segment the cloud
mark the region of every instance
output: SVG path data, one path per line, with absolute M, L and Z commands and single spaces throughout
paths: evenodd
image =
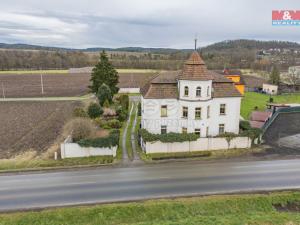
M 203 45 L 227 39 L 249 38 L 254 39 L 299 41 L 300 37 L 299 27 L 271 27 L 271 10 L 276 9 L 300 9 L 300 1 L 290 0 L 283 1 L 239 0 L 157 0 L 79 0 L 75 1 L 67 0 L 27 0 L 26 4 L 20 0 L 11 0 L 0 3 L 0 42 L 8 42 L 13 43 L 18 42 L 25 43 L 78 48 L 101 46 L 106 47 L 140 46 L 151 47 L 161 47 L 192 48 L 194 36 L 198 34 L 199 44 Z

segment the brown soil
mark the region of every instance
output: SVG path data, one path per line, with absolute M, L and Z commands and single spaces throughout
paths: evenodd
M 1 139 L 0 144 L 0 158 L 8 158 L 22 153 L 29 150 L 33 150 L 38 152 L 38 154 L 45 152 L 61 134 L 63 126 L 68 119 L 71 118 L 73 110 L 76 106 L 79 106 L 80 102 L 73 102 L 0 102 L 0 135 Z
M 89 92 L 90 78 L 90 74 L 87 73 L 83 74 L 75 74 L 47 74 L 43 75 L 44 93 L 42 95 L 41 79 L 39 74 L 0 74 L 0 83 L 4 85 L 5 94 L 7 98 L 30 97 L 40 97 L 44 96 L 49 97 L 58 97 L 78 96 L 86 94 Z M 145 74 L 133 73 L 135 74 L 129 74 L 119 74 L 119 87 L 140 87 L 144 86 L 147 81 L 154 75 L 153 73 Z M 0 98 L 2 98 L 2 85 L 0 85 Z

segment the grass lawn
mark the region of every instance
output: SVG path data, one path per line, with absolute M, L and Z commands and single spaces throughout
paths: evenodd
M 120 73 L 153 73 L 157 72 L 157 70 L 147 69 L 118 69 L 116 70 Z
M 245 95 L 242 100 L 241 109 L 241 114 L 243 118 L 248 119 L 250 115 L 250 114 L 254 109 L 256 105 L 260 111 L 264 111 L 269 100 L 269 95 L 262 94 L 253 92 L 246 92 Z M 300 95 L 299 93 L 297 94 L 289 94 L 283 95 L 273 96 L 273 99 L 275 103 L 300 103 Z
M 136 225 L 176 225 L 215 225 L 219 224 L 228 225 L 291 225 L 300 224 L 300 213 L 291 211 L 277 211 L 274 206 L 284 206 L 288 203 L 300 204 L 300 192 L 273 192 L 275 193 L 261 194 L 227 195 L 175 199 L 169 200 L 155 200 L 133 203 L 128 203 L 112 204 L 93 206 L 65 208 L 45 210 L 40 212 L 25 212 L 6 214 L 0 214 L 0 225 L 23 225 L 27 224 L 50 225 L 113 225 L 117 224 Z
M 10 70 L 8 71 L 0 71 L 0 74 L 42 74 L 40 73 L 45 74 L 57 74 L 59 73 L 64 74 L 68 73 L 68 70 Z
M 24 160 L 20 159 L 1 159 L 0 162 L 0 172 L 4 172 L 10 170 L 16 170 L 37 169 L 49 168 L 62 167 L 74 166 L 95 165 L 100 165 L 104 164 L 113 163 L 114 159 L 113 156 L 90 156 L 92 157 L 78 158 L 61 159 L 57 160 L 33 159 L 29 160 L 25 159 Z

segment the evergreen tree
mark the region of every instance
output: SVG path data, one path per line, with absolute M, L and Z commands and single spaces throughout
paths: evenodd
M 270 74 L 269 81 L 271 84 L 279 85 L 280 79 L 280 73 L 276 66 L 273 66 L 272 70 Z
M 99 89 L 102 84 L 106 84 L 109 88 L 111 91 L 112 95 L 117 93 L 118 91 L 118 86 L 117 88 L 118 81 L 118 77 L 119 79 L 118 73 L 109 61 L 107 54 L 106 54 L 104 50 L 100 55 L 100 59 L 93 69 L 91 76 L 91 80 L 89 80 L 93 83 L 88 87 L 93 91 L 91 92 L 97 93 Z
M 97 94 L 98 100 L 99 100 L 99 104 L 102 106 L 104 105 L 105 101 L 111 102 L 112 100 L 112 93 L 109 87 L 109 86 L 104 83 L 99 87 Z

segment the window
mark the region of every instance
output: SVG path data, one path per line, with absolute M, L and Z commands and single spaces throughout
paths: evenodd
M 210 87 L 208 85 L 207 90 L 207 97 L 211 96 L 210 95 Z
M 166 134 L 167 132 L 167 126 L 163 125 L 165 126 L 161 126 L 161 134 Z
M 195 119 L 201 119 L 201 109 L 202 108 L 199 107 L 195 108 Z
M 187 128 L 183 127 L 182 128 L 182 133 L 187 133 Z
M 225 115 L 226 113 L 226 104 L 220 104 L 220 115 Z
M 201 87 L 197 87 L 196 90 L 196 95 L 197 97 L 201 97 Z
M 188 118 L 188 107 L 184 107 L 181 109 L 183 109 L 182 114 L 183 119 L 184 118 Z
M 209 127 L 206 127 L 206 136 L 209 136 Z
M 225 124 L 219 124 L 219 134 L 223 134 L 225 131 Z
M 207 106 L 207 119 L 210 118 L 210 106 Z
M 199 129 L 195 129 L 195 134 L 200 137 L 201 135 L 201 130 Z
M 184 89 L 184 96 L 188 96 L 189 94 L 189 90 L 188 86 L 185 86 Z
M 161 117 L 167 117 L 167 105 L 162 105 L 161 108 Z

